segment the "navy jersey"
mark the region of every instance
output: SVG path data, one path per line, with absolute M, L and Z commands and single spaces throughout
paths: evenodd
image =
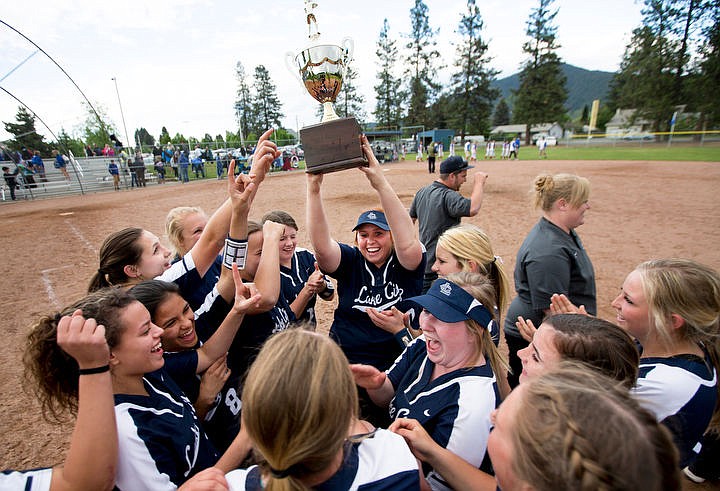
M 296 248 L 292 258 L 290 268 L 280 266 L 281 281 L 282 283 L 281 288 L 282 294 L 290 304 L 295 300 L 310 276 L 314 272 L 316 259 L 313 253 L 306 249 L 302 248 Z M 314 295 L 308 302 L 303 312 L 297 320 L 301 322 L 306 321 L 315 326 L 317 322 L 315 315 L 314 308 L 317 299 Z M 326 288 L 325 292 L 329 297 L 334 291 L 334 287 L 331 281 L 326 276 Z
M 495 376 L 488 362 L 482 366 L 458 369 L 431 380 L 434 364 L 428 359 L 424 335 L 420 336 L 411 343 L 386 374 L 395 389 L 395 396 L 390 404 L 390 415 L 393 420 L 401 417 L 417 419 L 436 442 L 476 467 L 480 467 L 486 452 L 487 442 L 491 427 L 490 415 L 500 402 Z M 438 475 L 432 471 L 427 476 L 433 489 L 444 489 L 448 487 Z
M 210 293 L 217 282 L 219 280 L 222 269 L 222 255 L 218 255 L 204 276 L 196 284 L 192 285 L 191 291 L 184 292 L 183 296 L 194 311 L 205 301 L 205 297 Z M 182 259 L 176 256 L 173 260 L 173 265 Z
M 694 355 L 679 355 L 667 358 L 642 358 L 640 362 L 638 382 L 631 392 L 641 405 L 654 414 L 659 422 L 665 425 L 673 435 L 673 439 L 680 453 L 680 466 L 684 467 L 694 461 L 700 448 L 699 442 L 712 417 L 717 397 L 717 375 L 708 358 L 704 360 Z
M 25 471 L 3 471 L 0 475 L 0 490 L 50 491 L 50 487 L 52 472 L 51 468 L 38 469 Z
M 170 268 L 153 279 L 176 283 L 179 287 L 181 296 L 187 300 L 193 310 L 199 307 L 202 303 L 202 299 L 195 305 L 189 300 L 196 296 L 195 292 L 203 288 L 203 279 L 199 274 L 195 266 L 191 253 L 189 252 L 179 260 L 172 264 Z
M 418 490 L 420 485 L 417 462 L 402 437 L 386 430 L 378 429 L 370 436 L 345 447 L 345 456 L 342 467 L 325 482 L 315 485 L 313 489 L 323 491 L 355 490 L 372 491 L 403 491 Z M 264 488 L 259 467 L 254 466 L 247 469 L 231 471 L 226 476 L 231 491 L 260 491 Z
M 191 403 L 164 370 L 160 369 L 144 376 L 144 385 L 148 395 L 115 394 L 115 411 L 119 441 L 118 467 L 115 484 L 117 489 L 133 491 L 175 489 L 196 473 L 216 463 L 218 455 L 201 427 Z
M 337 280 L 338 294 L 338 302 L 330 332 L 331 336 L 338 342 L 351 363 L 361 363 L 373 365 L 381 370 L 386 370 L 401 351 L 393 335 L 375 326 L 364 311 L 369 307 L 382 311 L 395 306 L 403 312 L 412 306 L 406 299 L 421 294 L 426 257 L 423 251 L 423 259 L 414 271 L 403 269 L 394 251 L 380 269 L 366 260 L 357 248 L 340 243 L 341 253 L 341 261 L 336 271 L 327 273 Z

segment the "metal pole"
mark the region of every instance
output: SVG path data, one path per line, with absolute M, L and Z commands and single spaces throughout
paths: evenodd
M 119 105 L 121 113 L 121 116 L 123 124 L 127 144 L 129 145 L 130 142 L 129 139 L 126 126 L 124 115 L 118 89 L 116 77 L 111 77 L 114 82 Z

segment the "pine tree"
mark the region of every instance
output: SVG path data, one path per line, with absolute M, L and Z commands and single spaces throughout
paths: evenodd
M 495 108 L 493 119 L 493 126 L 497 126 L 506 125 L 510 124 L 510 112 L 509 107 L 504 98 L 501 98 Z
M 483 22 L 479 9 L 474 0 L 467 0 L 467 12 L 462 17 L 459 24 L 458 32 L 462 37 L 462 41 L 456 48 L 456 59 L 453 65 L 458 69 L 451 77 L 452 108 L 450 125 L 458 129 L 462 139 L 468 134 L 484 134 L 489 132 L 489 121 L 495 99 L 499 94 L 499 90 L 490 86 L 498 72 L 489 67 L 491 59 L 488 55 L 488 46 L 481 37 Z
M 134 141 L 140 143 L 144 147 L 149 146 L 153 146 L 155 142 L 154 138 L 143 126 L 135 131 L 134 137 Z
M 429 24 L 428 9 L 422 0 L 415 0 L 415 6 L 410 10 L 411 16 L 411 33 L 407 36 L 411 41 L 405 45 L 409 52 L 405 59 L 407 68 L 405 73 L 409 78 L 408 86 L 409 100 L 409 106 L 406 121 L 411 124 L 423 124 L 427 126 L 431 124 L 432 115 L 428 112 L 428 107 L 433 101 L 440 87 L 434 80 L 434 62 L 441 56 L 435 47 L 437 43 L 434 38 L 440 29 L 432 30 Z
M 720 79 L 720 0 L 714 0 L 709 12 L 709 22 L 703 31 L 705 38 L 700 51 L 700 59 L 697 72 L 691 93 L 695 95 L 697 101 L 696 106 L 701 113 L 700 130 L 706 123 L 710 128 L 720 124 L 720 92 L 717 87 Z
M 279 127 L 282 115 L 281 108 L 281 104 L 277 95 L 276 90 L 268 71 L 263 65 L 258 65 L 255 69 L 255 77 L 253 87 L 255 91 L 252 102 L 252 113 L 255 119 L 250 122 L 250 127 L 253 132 L 260 134 L 272 126 Z
M 404 94 L 401 90 L 402 80 L 394 76 L 394 68 L 397 62 L 398 52 L 395 41 L 389 37 L 389 20 L 385 19 L 379 36 L 376 53 L 380 70 L 377 74 L 378 84 L 374 86 L 376 94 L 376 106 L 373 112 L 378 126 L 386 127 L 398 124 L 402 116 L 402 105 L 404 98 Z
M 345 74 L 341 90 L 336 105 L 339 117 L 354 116 L 359 122 L 363 122 L 366 118 L 366 114 L 363 106 L 365 102 L 364 96 L 359 92 L 356 81 L 359 73 L 350 65 L 349 65 Z
M 20 150 L 24 145 L 26 148 L 40 151 L 42 155 L 49 156 L 50 152 L 50 147 L 44 140 L 43 136 L 37 133 L 35 126 L 35 119 L 31 112 L 27 110 L 24 106 L 19 106 L 18 111 L 15 116 L 16 123 L 7 122 L 3 122 L 5 131 L 15 136 L 15 139 L 9 141 L 9 147 L 15 150 Z
M 514 119 L 526 124 L 526 145 L 531 143 L 530 129 L 532 125 L 548 122 L 562 121 L 566 118 L 564 105 L 567 98 L 566 79 L 561 70 L 561 60 L 555 51 L 560 47 L 556 39 L 557 27 L 552 24 L 559 10 L 549 11 L 554 0 L 539 0 L 539 6 L 532 10 L 528 21 L 526 34 L 530 38 L 523 46 L 523 50 L 529 57 L 519 74 L 520 82 L 519 88 L 515 93 Z
M 674 12 L 666 0 L 646 0 L 646 6 L 643 10 L 643 24 L 634 30 L 630 43 L 626 49 L 618 72 L 611 82 L 610 95 L 613 107 L 636 109 L 634 117 L 650 120 L 654 132 L 665 128 L 665 121 L 670 119 L 674 107 L 673 97 L 674 77 L 673 72 L 676 44 L 672 38 Z
M 712 36 L 713 12 L 717 8 L 718 0 L 644 0 L 642 24 L 633 31 L 633 36 L 624 54 L 620 70 L 611 83 L 610 104 L 616 107 L 636 109 L 635 117 L 650 120 L 653 131 L 663 131 L 669 129 L 671 117 L 678 105 L 685 104 L 698 108 L 703 105 L 704 97 L 698 96 L 697 75 L 698 64 L 693 64 L 695 60 L 704 58 L 702 52 L 703 40 L 698 38 L 698 33 L 705 35 L 705 40 Z M 705 94 L 710 97 L 715 90 Z M 713 83 L 717 88 L 717 79 Z
M 161 129 L 161 133 L 159 138 L 159 142 L 163 145 L 167 145 L 171 140 L 171 138 L 167 129 L 164 125 Z
M 248 135 L 250 128 L 250 122 L 254 119 L 252 111 L 252 101 L 249 87 L 246 78 L 247 78 L 244 66 L 241 62 L 237 62 L 236 67 L 236 77 L 238 81 L 238 85 L 237 98 L 234 106 L 236 118 L 238 122 L 241 140 Z

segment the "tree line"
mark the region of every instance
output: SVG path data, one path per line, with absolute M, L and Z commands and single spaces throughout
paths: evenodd
M 555 21 L 559 8 L 554 6 L 555 0 L 539 0 L 526 21 L 526 38 L 522 46 L 525 57 L 519 74 L 520 84 L 509 100 L 501 99 L 493 83 L 498 73 L 489 54 L 489 46 L 483 37 L 484 21 L 476 0 L 468 0 L 455 29 L 459 37 L 452 62 L 450 82 L 444 87 L 437 82 L 437 73 L 444 68 L 437 45 L 440 28 L 431 28 L 429 9 L 423 0 L 415 0 L 410 12 L 410 30 L 398 39 L 392 38 L 389 20 L 385 18 L 376 43 L 377 67 L 373 118 L 379 127 L 418 126 L 453 129 L 460 135 L 488 134 L 492 125 L 515 123 L 529 126 L 554 121 L 566 125 L 587 123 L 589 116 L 587 108 L 575 123 L 566 112 L 567 89 L 558 52 L 560 45 Z M 697 115 L 691 124 L 698 129 L 717 127 L 719 122 L 720 92 L 717 88 L 720 77 L 720 0 L 644 0 L 641 25 L 635 29 L 611 84 L 608 100 L 602 102 L 600 124 L 609 120 L 616 108 L 636 109 L 635 117 L 649 120 L 654 132 L 668 129 L 673 112 L 682 105 L 687 113 Z M 205 135 L 200 139 L 176 133 L 173 137 L 164 126 L 157 142 L 161 144 L 211 144 L 252 141 L 267 127 L 279 127 L 278 138 L 291 144 L 296 136 L 281 127 L 282 105 L 267 67 L 260 65 L 255 67 L 251 78 L 240 61 L 236 63 L 237 93 L 233 105 L 238 125 L 235 131 L 226 131 L 224 135 Z M 84 144 L 105 144 L 117 130 L 102 112 L 99 119 L 91 110 L 78 136 L 71 138 L 63 128 L 57 143 L 80 150 Z M 340 116 L 350 114 L 367 123 L 363 98 L 357 84 L 357 73 L 350 64 L 335 108 Z M 34 131 L 32 115 L 21 107 L 16 115 L 17 123 L 4 123 L 6 131 L 17 136 L 9 144 L 44 150 L 47 145 Z M 131 145 L 152 146 L 157 140 L 144 127 L 135 131 Z

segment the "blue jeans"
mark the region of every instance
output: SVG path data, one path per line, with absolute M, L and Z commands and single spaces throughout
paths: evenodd
M 140 186 L 136 172 L 132 171 L 134 172 L 131 172 L 131 187 L 135 187 L 135 186 L 139 187 Z
M 184 182 L 189 182 L 189 180 L 188 169 L 189 165 L 182 165 L 182 163 L 179 167 L 181 176 L 181 181 Z
M 218 180 L 222 179 L 223 171 L 223 166 L 222 162 L 218 162 L 216 165 L 217 173 L 217 178 Z

